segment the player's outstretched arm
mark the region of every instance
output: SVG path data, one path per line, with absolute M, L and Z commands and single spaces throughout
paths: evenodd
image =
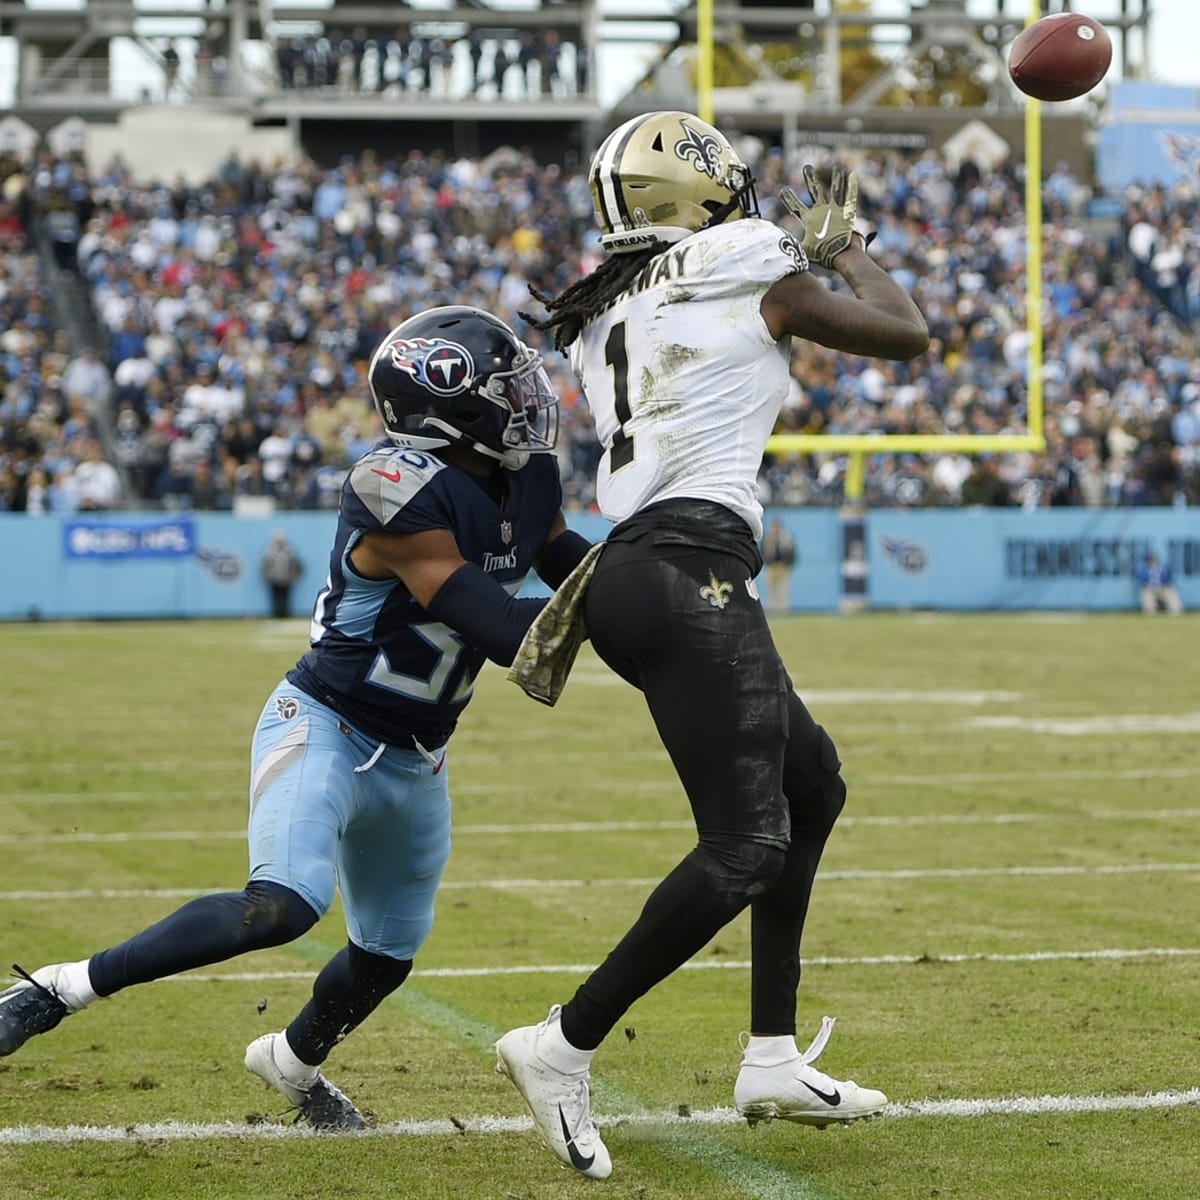
M 806 272 L 788 275 L 776 281 L 766 293 L 759 309 L 773 337 L 793 334 L 832 349 L 867 356 L 901 360 L 911 359 L 927 350 L 930 338 L 925 320 L 907 292 L 866 253 L 861 236 L 854 234 L 849 245 L 832 259 L 832 267 L 854 291 L 853 297 L 831 291 L 821 280 Z
M 553 522 L 545 543 L 534 564 L 534 568 L 542 580 L 555 591 L 583 559 L 591 547 L 591 543 L 581 535 L 568 529 L 564 515 L 560 509 Z
M 454 537 L 448 530 L 433 529 L 407 534 L 367 533 L 352 552 L 354 568 L 372 579 L 398 578 L 429 615 L 462 636 L 502 666 L 510 665 L 528 628 L 546 603 L 544 598 L 515 598 L 480 568 L 464 560 Z
M 801 170 L 812 203 L 806 203 L 789 186 L 779 193 L 783 206 L 803 224 L 802 247 L 809 260 L 840 274 L 854 292 L 854 300 L 830 291 L 805 271 L 779 279 L 766 293 L 760 310 L 774 338 L 790 333 L 838 350 L 864 355 L 906 360 L 920 354 L 928 347 L 928 330 L 923 317 L 909 295 L 866 254 L 864 237 L 856 230 L 858 187 L 856 175 L 835 162 L 828 191 L 821 185 L 811 164 Z

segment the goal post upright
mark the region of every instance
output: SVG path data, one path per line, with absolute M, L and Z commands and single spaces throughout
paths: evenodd
M 1040 100 L 1026 97 L 1024 123 L 1026 279 L 1026 329 L 1028 336 L 1026 360 L 1026 433 L 1011 435 L 776 434 L 767 441 L 767 452 L 808 454 L 843 453 L 848 455 L 845 496 L 848 505 L 861 505 L 865 482 L 864 458 L 869 454 L 946 453 L 980 454 L 1038 452 L 1045 450 L 1043 393 L 1042 256 L 1042 129 Z M 1026 26 L 1041 18 L 1041 0 L 1030 0 Z M 703 85 L 700 90 L 701 103 L 711 103 L 711 77 L 707 97 Z M 711 15 L 712 0 L 700 0 L 701 25 L 706 5 Z M 706 52 L 702 43 L 700 51 L 702 84 Z M 707 56 L 711 68 L 711 24 Z

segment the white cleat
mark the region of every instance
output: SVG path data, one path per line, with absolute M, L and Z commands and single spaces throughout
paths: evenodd
M 366 1129 L 366 1122 L 352 1102 L 337 1088 L 327 1081 L 317 1068 L 309 1078 L 301 1079 L 286 1076 L 275 1061 L 274 1046 L 276 1039 L 286 1037 L 283 1032 L 262 1035 L 248 1046 L 245 1055 L 245 1065 L 248 1070 L 282 1093 L 299 1112 L 301 1118 L 316 1129 L 348 1131 Z
M 549 1065 L 538 1053 L 538 1045 L 549 1027 L 559 1022 L 561 1007 L 555 1004 L 546 1019 L 538 1025 L 518 1028 L 507 1033 L 496 1042 L 497 1071 L 510 1079 L 526 1102 L 541 1140 L 563 1163 L 589 1178 L 604 1179 L 612 1173 L 611 1159 L 590 1112 L 589 1069 L 574 1074 L 562 1072 Z
M 880 1091 L 859 1086 L 853 1081 L 839 1081 L 817 1070 L 811 1065 L 820 1055 L 831 1035 L 835 1021 L 826 1015 L 820 1032 L 805 1052 L 785 1062 L 765 1067 L 743 1061 L 736 1081 L 734 1094 L 736 1110 L 752 1127 L 759 1122 L 780 1119 L 820 1127 L 832 1124 L 843 1124 L 878 1115 L 887 1104 L 887 1097 Z

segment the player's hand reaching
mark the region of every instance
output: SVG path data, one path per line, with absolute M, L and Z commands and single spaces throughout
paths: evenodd
M 784 206 L 801 221 L 804 228 L 802 246 L 810 260 L 828 268 L 832 268 L 834 258 L 850 246 L 855 233 L 858 193 L 858 178 L 853 172 L 847 173 L 839 162 L 833 165 L 828 196 L 824 191 L 811 164 L 803 165 L 802 173 L 812 204 L 806 205 L 791 187 L 781 189 L 780 199 Z

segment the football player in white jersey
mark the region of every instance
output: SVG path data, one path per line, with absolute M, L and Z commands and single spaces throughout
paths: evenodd
M 525 1097 L 543 1142 L 565 1163 L 594 1178 L 610 1174 L 611 1159 L 590 1112 L 588 1085 L 591 1055 L 633 1002 L 700 950 L 725 925 L 749 905 L 752 931 L 751 1024 L 734 1092 L 737 1108 L 751 1123 L 775 1117 L 819 1126 L 876 1115 L 887 1102 L 882 1092 L 831 1078 L 811 1065 L 829 1038 L 831 1020 L 804 1053 L 795 1042 L 801 935 L 818 861 L 847 795 L 836 747 L 796 694 L 776 648 L 752 582 L 761 568 L 762 511 L 756 497 L 756 473 L 788 387 L 790 336 L 842 351 L 907 361 L 928 348 L 926 322 L 906 292 L 869 257 L 856 223 L 857 180 L 835 167 L 828 195 L 806 166 L 811 206 L 787 189 L 782 200 L 804 223 L 803 241 L 759 218 L 751 175 L 721 132 L 686 112 L 654 112 L 628 120 L 605 140 L 590 165 L 590 187 L 608 258 L 596 271 L 553 298 L 536 293 L 549 315 L 531 323 L 552 333 L 580 378 L 603 446 L 597 495 L 603 514 L 616 523 L 599 558 L 583 604 L 588 635 L 601 658 L 643 694 L 688 796 L 699 842 L 652 893 L 633 927 L 565 1005 L 552 1007 L 546 1021 L 511 1031 L 497 1042 L 498 1064 Z M 854 295 L 831 290 L 809 268 L 810 260 L 838 274 Z

